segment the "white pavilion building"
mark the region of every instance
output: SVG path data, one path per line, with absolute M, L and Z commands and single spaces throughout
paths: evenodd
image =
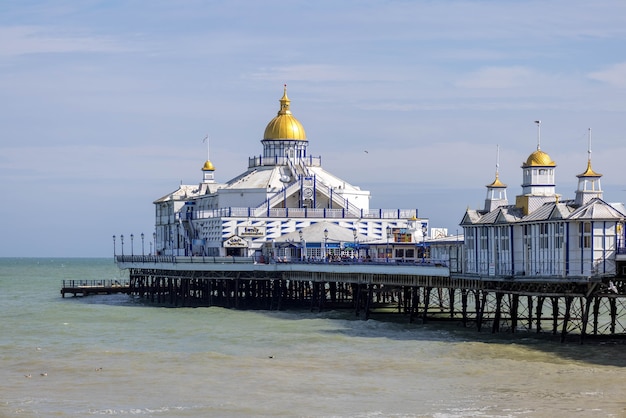
M 394 242 L 421 242 L 428 229 L 428 219 L 418 218 L 417 209 L 369 209 L 370 193 L 324 170 L 321 157 L 308 155 L 308 140 L 302 125 L 292 114 L 285 86 L 277 115 L 266 125 L 262 141 L 262 154 L 248 158 L 247 170 L 225 183 L 218 183 L 215 178 L 216 168 L 209 159 L 204 164 L 202 182 L 194 185 L 182 185 L 176 190 L 156 200 L 155 253 L 162 255 L 195 256 L 259 256 L 269 248 L 274 251 L 274 244 L 286 235 L 296 232 L 298 238 L 289 241 L 292 245 L 283 248 L 283 256 L 315 258 L 325 257 L 330 249 L 356 256 L 365 256 L 370 244 Z M 320 223 L 329 223 L 348 231 L 353 240 L 351 247 L 343 234 L 337 234 L 335 228 L 325 228 L 323 239 L 313 226 Z M 376 248 L 376 254 L 366 254 L 371 257 L 392 257 L 391 253 L 380 254 Z
M 623 203 L 608 203 L 604 201 L 600 180 L 602 176 L 592 169 L 591 158 L 591 131 L 586 171 L 578 175 L 578 186 L 574 198 L 569 200 L 562 199 L 555 189 L 556 163 L 541 148 L 539 139 L 537 148 L 522 165 L 522 190 L 515 200 L 515 204 L 509 204 L 506 193 L 507 186 L 500 181 L 497 168 L 494 181 L 487 186 L 487 195 L 483 209 L 468 209 L 461 222 L 464 232 L 464 273 L 482 277 L 547 278 L 587 279 L 591 277 L 608 277 L 624 274 L 626 259 L 621 253 L 624 246 L 624 223 L 626 210 Z

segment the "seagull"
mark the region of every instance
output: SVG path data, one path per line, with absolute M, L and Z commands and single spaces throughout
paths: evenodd
M 364 150 L 365 153 L 370 153 L 366 150 Z
M 44 377 L 48 375 L 47 372 L 42 372 L 44 373 L 39 374 Z
M 609 281 L 609 284 L 608 289 L 613 292 L 617 294 L 618 292 L 618 290 L 614 283 L 611 281 Z
M 28 374 L 23 376 L 26 378 L 31 378 L 32 377 L 31 374 Z

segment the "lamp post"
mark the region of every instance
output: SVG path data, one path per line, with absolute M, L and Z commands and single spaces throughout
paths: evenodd
M 144 234 L 142 231 L 141 235 L 142 251 L 142 256 L 146 255 L 145 254 L 144 249 Z
M 131 233 L 130 237 L 131 239 L 131 257 L 134 256 L 134 234 Z
M 120 235 L 121 247 L 121 255 L 124 256 L 124 235 L 122 235 L 124 234 Z
M 153 245 L 151 241 L 149 244 L 150 244 L 150 253 L 148 254 L 152 255 L 152 249 Z
M 428 230 L 426 224 L 422 224 L 423 245 L 423 252 L 422 263 L 425 263 L 425 256 L 426 250 L 425 243 L 427 231 Z
M 173 237 L 174 233 L 173 228 L 171 228 L 169 229 L 170 235 L 170 239 L 169 237 L 170 245 L 170 255 L 173 256 L 174 256 L 174 239 Z
M 301 261 L 303 261 L 303 263 L 306 259 L 306 242 L 304 239 L 302 230 L 299 230 L 299 235 L 301 243 Z
M 113 242 L 114 258 L 116 257 L 116 236 L 114 235 L 112 236 Z
M 358 258 L 357 241 L 357 229 L 355 228 L 353 228 L 353 237 L 354 251 L 356 254 L 355 258 L 359 259 Z
M 324 261 L 327 262 L 328 260 L 327 242 L 328 240 L 328 229 L 324 229 Z
M 176 224 L 176 255 L 178 255 L 178 251 L 180 248 L 180 228 L 179 224 Z
M 387 226 L 386 230 L 387 242 L 386 255 L 386 261 L 389 262 L 389 242 L 392 236 L 392 230 L 390 226 Z
M 154 251 L 156 252 L 157 248 L 156 243 L 156 232 L 153 232 L 152 236 L 153 236 Z

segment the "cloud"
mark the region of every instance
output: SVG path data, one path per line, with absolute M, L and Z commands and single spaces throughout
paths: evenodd
M 475 89 L 503 89 L 519 87 L 528 84 L 531 80 L 537 76 L 534 71 L 528 68 L 519 66 L 511 67 L 486 67 L 467 75 L 463 78 L 457 81 L 456 85 L 460 87 Z
M 16 56 L 30 54 L 84 52 L 120 52 L 129 50 L 127 46 L 123 46 L 114 39 L 110 37 L 95 37 L 91 35 L 79 34 L 64 34 L 61 30 L 51 27 L 29 26 L 12 26 L 8 27 L 0 27 L 0 37 L 3 41 L 0 44 L 0 56 Z
M 299 64 L 297 65 L 259 68 L 258 70 L 250 74 L 249 78 L 258 80 L 281 81 L 287 80 L 313 82 L 328 81 L 342 81 L 354 80 L 355 74 L 351 71 L 344 68 L 332 65 L 318 64 Z
M 600 81 L 611 85 L 615 87 L 622 88 L 626 88 L 626 62 L 623 63 L 615 64 L 603 70 L 590 73 L 588 77 L 594 80 Z

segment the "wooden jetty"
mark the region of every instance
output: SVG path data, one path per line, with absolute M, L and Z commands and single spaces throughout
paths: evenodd
M 548 277 L 520 278 L 484 278 L 468 276 L 452 271 L 448 266 L 425 263 L 367 263 L 359 262 L 319 263 L 297 262 L 264 264 L 245 257 L 149 257 L 117 256 L 119 268 L 129 270 L 129 294 L 152 303 L 169 306 L 218 306 L 236 309 L 255 309 L 276 310 L 304 308 L 314 310 L 349 309 L 364 320 L 380 313 L 395 313 L 405 315 L 409 321 L 454 320 L 466 327 L 474 327 L 479 331 L 488 329 L 492 332 L 528 332 L 553 334 L 563 341 L 573 334 L 582 342 L 586 336 L 626 336 L 626 281 L 618 277 L 606 278 L 558 279 Z
M 115 294 L 117 293 L 130 294 L 130 282 L 127 280 L 118 281 L 120 280 L 63 280 L 61 291 L 62 298 L 64 298 L 66 294 L 71 294 L 75 297 L 79 295 L 84 296 L 99 294 Z

